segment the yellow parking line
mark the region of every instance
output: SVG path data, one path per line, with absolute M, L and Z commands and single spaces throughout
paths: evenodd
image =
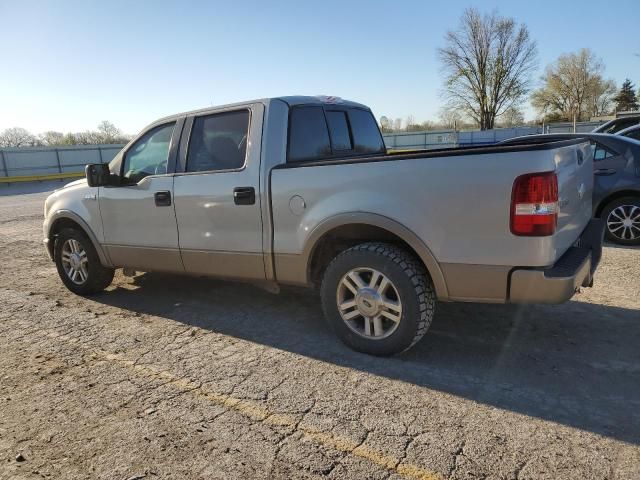
M 45 175 L 21 176 L 0 177 L 0 183 L 14 183 L 36 181 L 40 181 L 60 179 L 81 177 L 85 176 L 84 172 L 70 172 L 68 173 L 61 173 Z
M 206 400 L 239 413 L 251 419 L 270 425 L 292 428 L 302 433 L 308 438 L 327 447 L 365 459 L 376 465 L 397 473 L 408 478 L 418 480 L 442 480 L 442 476 L 437 473 L 412 464 L 401 463 L 400 459 L 342 437 L 321 431 L 311 426 L 300 423 L 293 417 L 285 414 L 276 414 L 257 402 L 235 398 L 227 395 L 216 393 L 205 388 L 198 382 L 180 377 L 168 371 L 146 364 L 139 364 L 119 354 L 112 353 L 99 349 L 91 349 L 94 356 L 121 366 L 148 377 L 165 379 L 166 383 L 181 391 Z M 78 340 L 67 335 L 54 332 L 46 332 L 47 337 L 68 341 L 75 344 Z

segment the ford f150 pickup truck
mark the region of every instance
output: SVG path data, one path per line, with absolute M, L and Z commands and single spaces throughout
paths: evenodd
M 52 193 L 45 202 L 44 242 L 65 286 L 81 296 L 101 291 L 111 283 L 115 268 L 182 273 L 262 283 L 276 291 L 281 284 L 318 287 L 328 324 L 345 343 L 357 350 L 376 355 L 396 354 L 410 348 L 424 335 L 432 320 L 436 301 L 511 303 L 559 303 L 568 300 L 582 286 L 590 286 L 601 255 L 602 224 L 590 217 L 593 180 L 590 142 L 576 139 L 528 145 L 503 145 L 388 154 L 374 116 L 366 106 L 337 98 L 296 96 L 265 99 L 193 111 L 164 118 L 148 126 L 108 164 L 87 165 L 86 177 Z

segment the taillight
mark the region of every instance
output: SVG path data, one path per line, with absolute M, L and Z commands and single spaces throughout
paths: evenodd
M 556 231 L 558 204 L 558 190 L 557 177 L 554 172 L 544 172 L 524 175 L 517 177 L 514 183 L 512 193 L 510 226 L 512 234 L 522 236 L 546 236 L 551 235 Z

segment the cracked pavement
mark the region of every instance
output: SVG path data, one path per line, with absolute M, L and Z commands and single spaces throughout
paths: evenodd
M 387 479 L 640 479 L 640 250 L 607 246 L 594 288 L 585 290 L 572 301 L 560 306 L 520 306 L 439 304 L 431 330 L 415 348 L 399 357 L 382 360 L 353 352 L 338 342 L 325 325 L 316 293 L 289 288 L 276 296 L 252 286 L 206 279 L 155 274 L 127 278 L 118 273 L 108 292 L 89 298 L 76 297 L 64 288 L 41 243 L 42 205 L 51 184 L 0 188 L 0 479 L 282 478 Z

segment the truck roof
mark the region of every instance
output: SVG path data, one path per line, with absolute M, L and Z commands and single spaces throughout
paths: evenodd
M 189 111 L 173 114 L 159 119 L 151 123 L 150 126 L 187 115 L 204 114 L 208 112 L 226 108 L 243 106 L 258 103 L 262 103 L 266 106 L 273 100 L 281 101 L 290 106 L 311 104 L 324 105 L 330 104 L 362 108 L 369 110 L 369 107 L 363 104 L 343 99 L 339 97 L 326 95 L 310 96 L 297 95 L 295 96 L 285 96 L 257 99 L 221 105 L 217 105 Z

